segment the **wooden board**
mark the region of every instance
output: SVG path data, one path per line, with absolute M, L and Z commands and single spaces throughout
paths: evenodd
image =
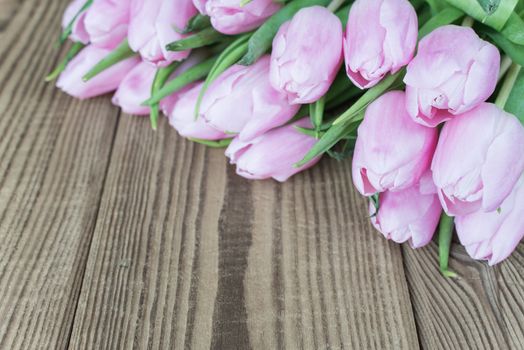
M 365 200 L 358 196 L 351 183 L 349 161 L 324 160 L 316 167 L 282 184 L 271 181 L 251 182 L 236 176 L 221 151 L 184 141 L 162 119 L 158 132 L 150 131 L 148 119 L 120 114 L 105 97 L 80 103 L 41 81 L 60 56 L 54 44 L 65 0 L 50 0 L 45 2 L 4 0 L 0 5 L 0 256 L 0 349 L 348 349 L 522 349 L 524 345 L 524 245 L 507 261 L 494 268 L 471 260 L 460 246 L 454 246 L 451 267 L 461 275 L 457 280 L 445 279 L 438 273 L 436 244 L 415 251 L 386 241 L 368 223 Z

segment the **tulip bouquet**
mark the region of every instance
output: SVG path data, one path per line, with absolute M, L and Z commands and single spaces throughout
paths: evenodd
M 408 241 L 414 249 L 429 243 L 438 229 L 441 271 L 447 276 L 455 275 L 447 267 L 453 229 L 471 256 L 495 264 L 509 256 L 524 235 L 524 73 L 519 70 L 524 63 L 524 2 L 517 0 L 134 0 L 74 0 L 65 11 L 60 42 L 71 41 L 63 60 L 47 78 L 70 95 L 83 99 L 115 91 L 112 101 L 126 113 L 149 116 L 155 130 L 161 111 L 182 137 L 213 147 L 222 147 L 239 175 L 252 179 L 274 178 L 280 182 L 314 165 L 324 154 L 341 160 L 353 154 L 352 178 L 358 191 L 369 199 L 370 222 L 387 238 L 400 243 Z

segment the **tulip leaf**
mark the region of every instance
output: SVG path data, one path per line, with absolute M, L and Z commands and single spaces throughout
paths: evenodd
M 346 5 L 335 12 L 335 15 L 338 17 L 342 24 L 344 29 L 345 30 L 347 22 L 348 22 L 349 12 L 351 6 L 350 5 Z
M 200 14 L 196 14 L 198 15 L 193 16 L 188 22 L 186 26 L 180 33 L 182 34 L 186 34 L 203 30 L 211 26 L 210 18 L 211 17 Z
M 449 6 L 444 9 L 432 17 L 420 28 L 418 36 L 420 40 L 422 38 L 437 28 L 454 22 L 464 16 L 464 13 L 460 10 L 454 7 L 449 7 Z
M 356 138 L 352 137 L 346 137 L 344 142 L 342 144 L 340 151 L 333 149 L 329 149 L 326 153 L 332 158 L 336 159 L 337 161 L 341 161 L 348 158 L 353 153 L 355 145 Z
M 440 272 L 446 277 L 457 277 L 457 274 L 449 269 L 448 267 L 450 251 L 451 244 L 454 225 L 454 219 L 444 213 L 442 213 L 439 224 L 438 232 L 439 254 Z
M 520 70 L 514 82 L 510 93 L 508 98 L 505 103 L 504 109 L 508 112 L 516 116 L 524 126 L 524 73 L 524 69 L 516 68 Z
M 166 67 L 158 68 L 155 75 L 152 85 L 151 90 L 151 94 L 152 96 L 160 90 L 164 85 L 174 71 L 180 66 L 182 62 L 180 60 L 179 62 L 175 61 Z M 152 129 L 156 131 L 157 127 L 159 114 L 159 102 L 150 105 L 150 120 Z
M 198 48 L 216 43 L 225 36 L 214 29 L 214 28 L 210 27 L 199 32 L 174 42 L 167 44 L 165 48 L 169 51 L 183 51 Z
M 256 30 L 249 40 L 247 52 L 238 63 L 244 65 L 251 65 L 260 57 L 268 51 L 271 47 L 273 39 L 281 25 L 292 18 L 301 8 L 317 5 L 326 6 L 329 4 L 330 0 L 294 0 L 285 6 L 272 16 L 262 25 Z
M 350 121 L 368 106 L 372 102 L 381 95 L 388 90 L 402 83 L 402 78 L 405 72 L 405 68 L 395 74 L 390 75 L 385 78 L 379 83 L 370 89 L 365 92 L 351 107 L 342 114 L 334 121 L 333 125 L 341 124 Z
M 356 129 L 363 118 L 363 111 L 358 116 L 358 117 L 353 120 L 349 122 L 345 122 L 334 125 L 326 131 L 318 141 L 308 152 L 301 161 L 296 164 L 295 163 L 295 167 L 300 167 L 306 164 L 318 156 L 328 151 L 335 145 Z
M 69 63 L 85 46 L 85 45 L 79 42 L 75 42 L 71 47 L 67 53 L 65 57 L 57 66 L 45 79 L 46 82 L 49 82 L 57 78 L 66 68 Z
M 111 52 L 87 72 L 81 79 L 86 82 L 112 66 L 137 54 L 131 50 L 126 37 L 118 47 Z
M 507 0 L 501 1 L 495 10 L 490 14 L 487 13 L 480 4 L 480 1 L 490 2 L 490 0 L 445 0 L 451 5 L 460 9 L 473 18 L 499 31 L 504 27 L 514 12 L 513 12 L 519 0 Z
M 219 140 L 218 141 L 208 140 L 193 138 L 189 138 L 189 140 L 198 143 L 202 144 L 209 147 L 216 148 L 224 148 L 230 145 L 233 139 L 231 138 Z
M 189 84 L 201 79 L 208 75 L 208 74 L 218 58 L 214 57 L 199 63 L 191 67 L 165 84 L 165 85 L 152 95 L 151 98 L 143 102 L 142 105 L 148 105 L 150 106 L 160 102 L 164 98 L 178 91 Z
M 252 34 L 253 33 L 248 33 L 241 36 L 228 46 L 218 57 L 208 74 L 196 102 L 195 111 L 195 118 L 198 118 L 201 103 L 204 95 L 211 83 L 222 73 L 228 68 L 237 62 L 242 55 L 244 55 L 248 46 L 248 41 Z
M 524 20 L 518 15 L 514 12 L 513 12 L 502 30 L 500 31 L 502 35 L 510 41 L 518 45 L 524 45 Z
M 67 25 L 62 32 L 59 39 L 59 45 L 63 44 L 72 33 L 73 28 L 74 24 L 78 17 L 92 5 L 93 1 L 94 0 L 87 0 L 84 4 L 75 15 L 72 19 Z
M 358 95 L 363 93 L 363 91 L 354 85 L 349 79 L 344 68 L 342 68 L 331 85 L 329 90 L 325 96 L 326 100 L 326 104 L 332 107 L 332 105 L 338 105 L 340 99 L 340 102 L 344 101 L 348 101 Z
M 446 8 L 448 6 L 445 0 L 426 0 L 426 1 L 430 7 L 433 14 L 436 14 L 440 12 Z
M 501 0 L 477 0 L 480 5 L 487 15 L 490 15 L 494 13 L 498 8 L 500 4 Z
M 512 60 L 514 62 L 524 66 L 524 45 L 518 45 L 508 39 L 501 33 L 487 26 L 483 25 L 478 26 L 479 31 L 484 33 L 488 35 L 498 47 L 502 49 Z

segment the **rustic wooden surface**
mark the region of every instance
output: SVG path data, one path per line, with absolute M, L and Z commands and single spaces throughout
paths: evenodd
M 68 97 L 41 79 L 60 57 L 53 43 L 65 0 L 28 1 L 0 0 L 0 349 L 334 349 L 349 348 L 372 349 L 524 349 L 524 250 L 522 246 L 509 260 L 494 268 L 470 260 L 459 246 L 454 246 L 451 266 L 461 277 L 453 280 L 442 278 L 437 269 L 437 251 L 435 243 L 417 251 L 385 241 L 368 223 L 364 202 L 351 186 L 349 163 L 324 160 L 315 168 L 282 185 L 271 181 L 250 182 L 237 177 L 220 152 L 182 140 L 163 120 L 157 132 L 150 131 L 147 119 L 120 114 L 107 97 L 81 102 Z

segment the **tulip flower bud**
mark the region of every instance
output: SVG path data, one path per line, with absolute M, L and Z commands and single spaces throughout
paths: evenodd
M 432 183 L 431 174 L 429 170 L 421 179 L 420 183 L 397 192 L 387 191 L 379 194 L 378 211 L 374 203 L 370 202 L 369 211 L 373 226 L 387 238 L 399 243 L 403 243 L 409 240 L 412 247 L 417 248 L 424 246 L 430 242 L 438 225 L 440 216 L 442 211 L 434 184 Z
M 89 45 L 79 52 L 67 66 L 65 70 L 61 73 L 56 85 L 65 92 L 80 99 L 85 99 L 104 94 L 115 90 L 128 72 L 140 62 L 139 58 L 132 57 L 119 62 L 105 70 L 85 83 L 82 78 L 91 68 L 110 53 L 110 50 L 104 49 Z
M 524 235 L 524 192 L 524 177 L 521 177 L 510 194 L 501 205 L 499 211 L 485 212 L 481 210 L 465 216 L 460 216 L 456 217 L 455 222 L 458 235 L 461 242 L 465 247 L 470 256 L 475 259 L 488 260 L 490 266 L 498 263 L 507 258 L 515 249 Z
M 151 96 L 151 91 L 153 82 L 157 69 L 149 63 L 142 61 L 126 74 L 119 86 L 112 100 L 113 104 L 119 106 L 126 113 L 138 115 L 145 115 L 149 114 L 150 110 L 148 106 L 143 106 L 140 104 Z
M 448 25 L 436 29 L 420 41 L 418 52 L 414 59 L 409 63 L 404 81 L 406 85 L 407 108 L 412 118 L 419 123 L 428 126 L 435 126 L 454 117 L 470 110 L 487 100 L 496 87 L 500 63 L 500 55 L 498 49 L 493 45 L 479 38 L 477 34 L 470 28 L 452 25 Z
M 211 19 L 212 26 L 218 31 L 225 34 L 237 34 L 249 31 L 263 24 L 265 20 L 279 10 L 281 6 L 271 0 L 253 0 L 243 6 L 240 0 L 208 0 L 205 4 L 205 12 Z
M 400 91 L 391 91 L 381 96 L 368 106 L 364 120 L 359 127 L 353 158 L 352 170 L 354 184 L 361 194 L 368 196 L 387 190 L 396 191 L 408 188 L 416 184 L 424 173 L 428 170 L 438 137 L 437 129 L 424 127 L 412 121 L 405 108 L 405 93 Z
M 373 87 L 388 73 L 394 74 L 412 59 L 417 44 L 418 24 L 417 15 L 412 5 L 406 0 L 356 0 L 350 10 L 344 42 L 344 54 L 347 74 L 354 84 L 361 89 Z
M 221 74 L 210 86 L 205 94 L 200 107 L 200 116 L 216 129 L 229 134 L 239 134 L 240 141 L 248 141 L 273 128 L 283 125 L 291 119 L 299 109 L 299 105 L 289 105 L 285 95 L 275 90 L 269 82 L 269 65 L 270 57 L 266 55 L 250 66 L 234 65 Z
M 68 6 L 65 11 L 62 18 L 62 26 L 64 29 L 73 21 L 72 31 L 69 37 L 72 41 L 76 42 L 80 42 L 84 44 L 88 44 L 90 40 L 89 35 L 86 30 L 85 25 L 85 19 L 87 12 L 85 11 L 80 12 L 82 8 L 86 2 L 85 0 L 73 0 Z
M 342 26 L 339 19 L 324 7 L 317 6 L 300 9 L 292 19 L 281 26 L 273 41 L 273 48 L 271 56 L 270 75 L 270 81 L 274 88 L 287 94 L 289 102 L 295 104 L 311 103 L 321 98 L 327 91 L 331 85 L 340 67 L 342 59 Z
M 131 0 L 130 20 L 128 32 L 128 37 L 129 45 L 133 51 L 139 52 L 144 60 L 148 61 L 158 66 L 165 66 L 174 61 L 183 60 L 189 55 L 189 51 L 184 51 L 176 52 L 167 50 L 166 45 L 170 43 L 181 39 L 185 37 L 176 30 L 185 28 L 188 22 L 197 12 L 191 0 Z
M 478 210 L 493 211 L 497 209 L 509 193 L 524 170 L 524 158 L 521 153 L 524 148 L 524 128 L 514 116 L 503 111 L 493 104 L 485 103 L 444 124 L 432 163 L 433 176 L 443 208 L 451 216 L 468 214 Z
M 167 98 L 160 103 L 163 111 L 168 117 L 170 125 L 176 129 L 180 135 L 189 138 L 194 138 L 208 140 L 217 140 L 227 138 L 227 135 L 211 127 L 201 118 L 195 119 L 194 114 L 196 103 L 203 84 L 202 82 L 193 84 L 186 87 L 182 90 Z
M 109 49 L 114 49 L 126 38 L 128 27 L 130 11 L 130 0 L 95 0 L 88 10 L 84 21 L 85 29 L 89 36 L 91 43 L 96 46 Z
M 307 118 L 299 121 L 270 131 L 256 138 L 249 142 L 242 142 L 238 137 L 234 139 L 227 149 L 225 154 L 229 158 L 231 163 L 237 165 L 237 174 L 249 179 L 264 179 L 273 178 L 278 181 L 283 182 L 293 175 L 310 167 L 317 163 L 321 157 L 317 157 L 301 167 L 294 167 L 294 164 L 301 160 L 316 142 L 315 138 L 304 134 L 297 130 L 295 126 L 310 128 L 313 127 Z

